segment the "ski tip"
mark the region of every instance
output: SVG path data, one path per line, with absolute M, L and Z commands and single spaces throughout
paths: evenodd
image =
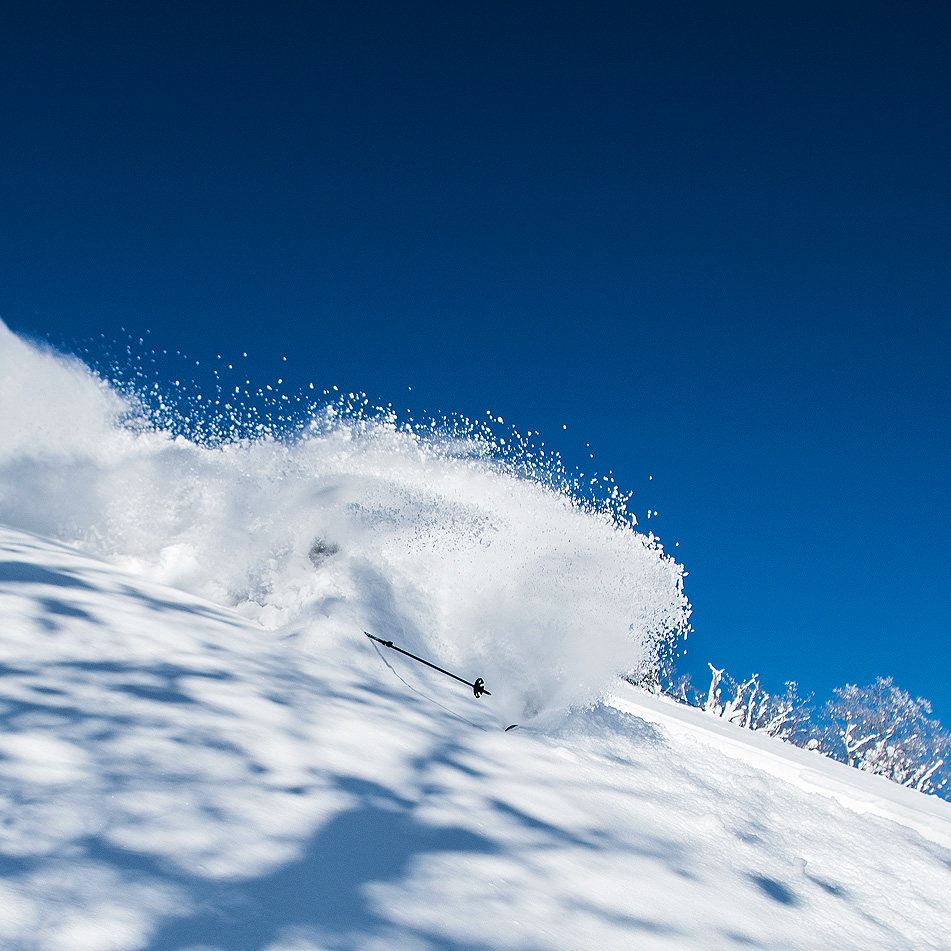
M 504 732 L 508 732 L 517 728 L 519 724 L 511 724 L 504 729 Z

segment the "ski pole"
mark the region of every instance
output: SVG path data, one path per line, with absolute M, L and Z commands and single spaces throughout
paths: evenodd
M 391 641 L 382 639 L 364 631 L 365 635 L 372 640 L 409 657 L 431 668 L 449 676 L 471 688 L 476 698 L 480 698 L 483 694 L 491 696 L 490 692 L 485 689 L 483 678 L 477 678 L 474 683 L 470 683 L 462 678 L 397 646 Z

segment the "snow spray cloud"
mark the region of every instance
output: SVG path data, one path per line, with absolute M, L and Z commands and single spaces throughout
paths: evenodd
M 442 663 L 478 671 L 492 687 L 493 699 L 520 716 L 592 700 L 614 680 L 685 637 L 690 609 L 683 592 L 683 571 L 653 537 L 637 533 L 615 488 L 606 505 L 584 500 L 526 439 L 494 439 L 489 428 L 456 422 L 406 424 L 354 395 L 319 407 L 315 402 L 281 416 L 278 395 L 270 415 L 222 402 L 191 392 L 177 402 L 164 383 L 143 377 L 110 384 L 76 359 L 27 343 L 0 324 L 0 522 L 59 539 L 160 580 L 234 607 L 266 626 L 304 634 L 324 646 L 367 629 Z

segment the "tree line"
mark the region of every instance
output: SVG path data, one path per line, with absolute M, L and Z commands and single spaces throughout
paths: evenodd
M 688 677 L 657 669 L 632 673 L 627 680 L 652 692 L 661 693 L 747 729 L 759 731 L 925 793 L 951 800 L 951 734 L 934 718 L 929 700 L 914 697 L 894 684 L 892 677 L 880 677 L 866 687 L 848 684 L 833 691 L 833 698 L 818 708 L 811 697 L 800 697 L 796 682 L 787 682 L 783 693 L 767 693 L 756 674 L 740 682 L 710 663 L 711 679 L 706 689 L 695 688 Z

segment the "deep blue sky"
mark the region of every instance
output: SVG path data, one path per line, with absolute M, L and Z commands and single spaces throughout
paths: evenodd
M 14 329 L 67 340 L 129 332 L 199 359 L 248 351 L 253 376 L 366 391 L 374 402 L 480 417 L 489 409 L 560 448 L 568 464 L 595 463 L 635 493 L 635 510 L 686 566 L 695 627 L 685 670 L 702 671 L 708 658 L 739 676 L 756 669 L 774 690 L 791 677 L 823 699 L 837 685 L 891 674 L 951 726 L 948 638 L 951 633 L 951 329 L 951 9 L 946 2 L 646 3 L 392 2 L 127 4 L 5 4 L 0 19 L 0 316 Z

